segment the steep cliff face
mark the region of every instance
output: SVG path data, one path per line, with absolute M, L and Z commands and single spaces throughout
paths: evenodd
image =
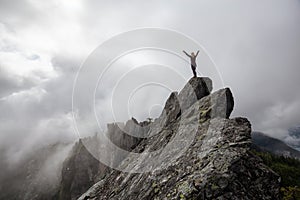
M 66 200 L 71 199 L 76 199 L 83 192 L 99 179 L 96 178 L 101 178 L 101 174 L 105 173 L 106 166 L 101 164 L 98 160 L 93 157 L 85 147 L 80 139 L 73 147 L 69 155 L 66 159 L 63 164 L 61 175 L 61 181 L 57 197 L 56 199 Z
M 106 176 L 84 193 L 79 199 L 279 199 L 279 176 L 262 164 L 261 160 L 249 151 L 251 143 L 251 126 L 248 120 L 244 118 L 229 119 L 234 103 L 231 91 L 227 88 L 219 90 L 211 94 L 212 88 L 211 80 L 207 78 L 192 78 L 179 94 L 175 92 L 171 94 L 160 117 L 153 122 L 146 125 L 147 131 L 141 133 L 145 139 L 137 139 L 132 152 L 125 159 L 121 160 L 117 170 L 110 169 Z M 139 129 L 135 128 L 136 133 L 137 135 Z
M 105 148 L 99 139 L 97 134 L 94 136 L 81 139 L 74 145 L 68 156 L 64 161 L 61 173 L 61 179 L 57 195 L 52 199 L 69 200 L 76 199 L 84 192 L 95 183 L 103 178 L 108 172 L 110 168 L 97 160 L 91 153 L 90 150 L 93 152 L 100 149 L 104 149 L 103 153 L 109 153 L 109 155 L 112 165 L 117 165 L 125 158 L 126 154 L 119 155 L 114 153 L 114 149 L 110 149 L 110 152 L 105 152 Z M 133 118 L 125 124 L 121 123 L 113 123 L 107 125 L 107 137 L 117 146 L 128 151 L 132 151 L 142 139 L 126 134 L 126 132 L 130 132 L 133 134 L 141 133 L 148 130 L 146 126 L 150 123 L 148 122 L 141 122 L 139 123 Z

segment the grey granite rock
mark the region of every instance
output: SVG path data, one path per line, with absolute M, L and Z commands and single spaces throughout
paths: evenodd
M 186 109 L 188 108 L 198 100 L 205 96 L 209 95 L 212 90 L 212 83 L 211 79 L 207 78 L 196 77 L 192 78 L 191 78 L 178 95 L 178 99 L 182 112 Z
M 250 152 L 251 138 L 251 123 L 245 118 L 229 119 L 234 105 L 232 93 L 228 88 L 222 89 L 210 94 L 212 88 L 209 80 L 201 78 L 192 78 L 180 93 L 172 93 L 168 100 L 160 117 L 149 124 L 148 138 L 141 140 L 134 149 L 135 154 L 130 154 L 121 162 L 118 168 L 124 171 L 110 169 L 104 178 L 89 189 L 78 199 L 114 199 L 118 200 L 127 199 L 253 199 L 279 199 L 279 176 L 263 164 L 261 160 Z M 194 96 L 191 100 L 189 96 Z

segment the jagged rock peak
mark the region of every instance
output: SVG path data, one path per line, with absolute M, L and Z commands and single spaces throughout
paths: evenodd
M 202 98 L 208 95 L 209 95 L 212 90 L 212 80 L 206 77 L 192 77 L 188 82 L 180 92 L 181 93 L 176 92 L 172 92 L 166 102 L 163 110 L 160 117 L 158 117 L 159 121 L 163 121 L 167 124 L 181 116 L 181 112 L 182 113 L 197 101 Z M 160 120 L 161 119 L 166 119 L 164 120 Z
M 178 96 L 178 98 L 181 108 L 181 110 L 185 110 L 198 100 L 210 94 L 212 90 L 212 80 L 206 77 L 194 77 L 192 78 L 191 78 L 181 91 Z
M 263 164 L 261 159 L 250 152 L 251 138 L 251 124 L 246 118 L 229 118 L 234 106 L 233 96 L 229 88 L 225 88 L 212 93 L 212 81 L 207 78 L 192 78 L 179 93 L 173 92 L 168 99 L 160 117 L 147 125 L 148 129 L 146 134 L 148 138 L 141 139 L 134 149 L 135 154 L 129 154 L 119 165 L 116 170 L 114 169 L 79 198 L 80 200 L 85 199 L 116 199 L 120 200 L 124 199 L 279 199 L 279 176 Z M 138 133 L 140 129 L 132 129 Z M 132 123 L 137 124 L 133 119 Z
M 159 118 L 154 121 L 154 125 L 152 125 L 152 128 L 157 126 L 162 127 L 166 125 L 171 123 L 181 117 L 182 113 L 186 112 L 189 108 L 198 105 L 197 113 L 201 115 L 200 117 L 210 118 L 221 117 L 225 118 L 229 118 L 234 106 L 234 99 L 232 94 L 229 88 L 220 89 L 212 94 L 210 94 L 212 90 L 212 82 L 210 78 L 204 77 L 193 77 L 188 82 L 180 92 L 172 92 L 166 102 L 163 110 Z

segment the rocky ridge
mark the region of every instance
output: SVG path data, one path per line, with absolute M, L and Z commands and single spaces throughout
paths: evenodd
M 245 118 L 229 119 L 234 105 L 233 95 L 228 87 L 212 93 L 212 81 L 208 78 L 191 78 L 180 93 L 173 92 L 168 99 L 161 116 L 150 123 L 142 126 L 134 120 L 126 131 L 135 136 L 139 135 L 143 138 L 132 139 L 131 148 L 133 152 L 117 160 L 117 170 L 109 169 L 103 178 L 82 195 L 79 199 L 180 199 L 279 199 L 279 187 L 280 177 L 263 164 L 261 160 L 250 152 L 251 138 L 251 123 Z

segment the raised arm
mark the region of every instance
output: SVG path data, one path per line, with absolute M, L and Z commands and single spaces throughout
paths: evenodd
M 197 57 L 199 53 L 199 49 L 196 54 L 196 58 Z
M 191 55 L 190 55 L 186 52 L 183 50 L 183 54 L 184 53 L 189 57 L 191 57 Z

